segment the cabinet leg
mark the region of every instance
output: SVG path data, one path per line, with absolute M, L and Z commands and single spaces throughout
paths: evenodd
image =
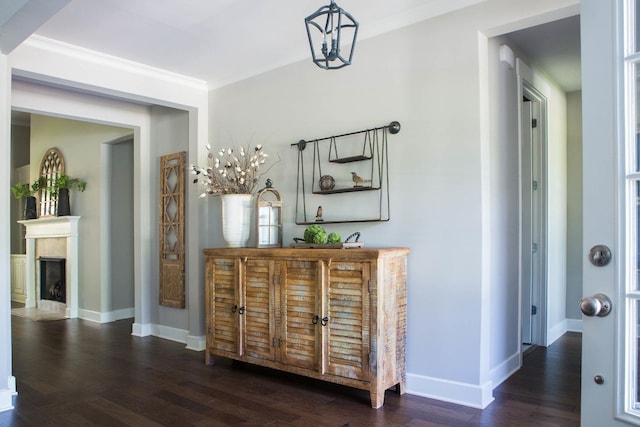
M 405 394 L 406 390 L 406 379 L 405 375 L 402 375 L 400 382 L 396 385 L 396 392 L 398 395 L 402 395 Z
M 205 364 L 208 365 L 213 365 L 215 364 L 213 356 L 209 351 L 205 351 Z
M 373 409 L 378 409 L 383 406 L 384 402 L 385 394 L 385 390 L 381 390 L 380 392 L 372 390 L 370 391 L 371 405 Z

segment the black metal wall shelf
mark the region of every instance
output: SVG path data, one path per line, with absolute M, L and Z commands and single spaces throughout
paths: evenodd
M 389 218 L 382 219 L 376 218 L 374 219 L 369 219 L 347 220 L 334 220 L 312 221 L 296 221 L 296 225 L 309 225 L 318 224 L 320 225 L 331 224 L 358 223 L 379 222 L 385 222 L 389 221 Z
M 352 192 L 365 191 L 378 190 L 382 187 L 362 186 L 356 187 L 348 187 L 335 189 L 325 190 L 317 190 L 311 192 L 314 194 L 334 194 Z
M 396 134 L 400 131 L 400 123 L 394 120 L 389 125 L 375 128 L 362 130 L 308 141 L 302 140 L 290 145 L 298 147 L 298 161 L 296 203 L 296 225 L 367 222 L 381 222 L 390 220 L 389 209 L 390 205 L 389 188 L 387 133 Z M 321 196 L 344 193 L 358 193 L 378 190 L 380 196 L 365 198 L 355 195 L 355 199 L 348 199 L 350 203 L 357 203 L 357 207 L 370 215 L 353 218 L 340 218 L 322 217 L 322 210 L 319 200 L 309 200 L 313 211 L 307 215 L 307 194 Z M 329 164 L 336 164 L 333 170 L 343 176 L 351 174 L 350 184 L 345 184 L 344 180 L 338 183 L 332 176 L 323 174 L 323 165 L 327 171 Z M 304 153 L 309 143 L 312 147 L 313 155 L 306 159 Z M 339 166 L 351 163 L 360 164 L 348 170 Z M 305 164 L 312 169 L 310 177 L 305 174 Z M 370 214 L 377 209 L 377 215 Z M 308 219 L 315 216 L 316 221 Z M 322 203 L 327 203 L 324 198 Z

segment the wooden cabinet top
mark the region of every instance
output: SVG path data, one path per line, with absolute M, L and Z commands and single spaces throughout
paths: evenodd
M 317 259 L 335 258 L 350 259 L 368 259 L 392 256 L 406 256 L 409 252 L 409 248 L 395 247 L 387 248 L 364 248 L 342 249 L 325 249 L 315 248 L 311 249 L 291 248 L 209 248 L 203 249 L 204 256 L 219 257 L 242 257 L 279 258 L 294 258 Z

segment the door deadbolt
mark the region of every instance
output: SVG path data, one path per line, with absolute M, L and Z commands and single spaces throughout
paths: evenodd
M 591 263 L 595 266 L 600 267 L 606 266 L 610 262 L 612 257 L 611 250 L 605 245 L 596 245 L 590 250 L 589 255 L 589 259 Z
M 609 297 L 604 294 L 599 293 L 592 296 L 584 298 L 580 300 L 580 308 L 583 313 L 587 316 L 592 317 L 594 316 L 603 317 L 607 316 L 610 312 L 612 307 L 612 303 Z

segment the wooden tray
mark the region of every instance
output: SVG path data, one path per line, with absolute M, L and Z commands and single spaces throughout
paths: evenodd
M 304 248 L 315 249 L 313 248 L 322 249 L 341 249 L 360 248 L 365 245 L 361 242 L 343 242 L 336 244 L 324 244 L 302 243 L 290 243 L 290 248 Z

